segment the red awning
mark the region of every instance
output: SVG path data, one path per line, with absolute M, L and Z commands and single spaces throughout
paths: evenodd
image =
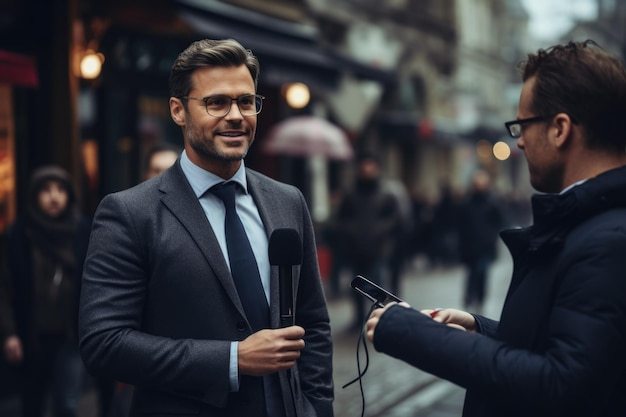
M 28 56 L 0 50 L 0 83 L 32 87 L 37 87 L 38 82 L 36 66 L 34 58 Z

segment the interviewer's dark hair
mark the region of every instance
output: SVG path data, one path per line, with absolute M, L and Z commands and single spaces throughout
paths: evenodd
M 170 96 L 180 98 L 187 96 L 193 87 L 192 82 L 192 75 L 195 70 L 199 68 L 215 66 L 218 67 L 237 67 L 241 65 L 246 65 L 252 77 L 256 89 L 260 68 L 259 61 L 250 50 L 246 49 L 238 42 L 232 39 L 220 40 L 215 40 L 205 39 L 194 42 L 182 52 L 178 56 L 173 65 L 170 72 L 169 81 Z M 182 100 L 186 108 L 187 100 Z
M 574 121 L 585 127 L 587 147 L 616 150 L 623 153 L 626 145 L 626 134 L 623 120 L 626 116 L 626 71 L 622 62 L 619 58 L 605 51 L 591 39 L 583 42 L 572 41 L 564 45 L 556 45 L 546 49 L 541 49 L 535 54 L 529 54 L 527 60 L 520 63 L 519 67 L 524 82 L 533 77 L 536 78 L 531 106 L 531 111 L 536 115 L 550 116 L 562 112 L 567 113 Z

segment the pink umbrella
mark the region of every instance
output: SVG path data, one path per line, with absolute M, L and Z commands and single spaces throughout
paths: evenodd
M 269 154 L 275 154 L 295 156 L 310 156 L 321 155 L 331 159 L 345 160 L 353 158 L 353 150 L 346 134 L 338 127 L 324 119 L 312 116 L 294 116 L 276 124 L 270 131 L 262 146 L 262 150 Z

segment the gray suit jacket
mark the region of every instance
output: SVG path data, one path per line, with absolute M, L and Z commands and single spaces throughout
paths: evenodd
M 239 393 L 229 393 L 229 342 L 246 338 L 251 332 L 226 262 L 208 220 L 177 162 L 163 174 L 127 190 L 108 195 L 101 202 L 96 212 L 83 277 L 79 322 L 80 349 L 84 360 L 90 372 L 134 385 L 133 414 L 165 413 L 210 416 L 257 416 L 263 403 L 262 378 L 241 376 Z M 280 380 L 288 416 L 333 416 L 332 349 L 329 320 L 319 273 L 312 222 L 303 196 L 297 188 L 276 181 L 247 169 L 248 188 L 257 206 L 268 236 L 277 228 L 295 228 L 303 239 L 303 265 L 294 267 L 295 322 L 306 330 L 305 347 L 297 364 L 290 372 L 280 372 Z M 278 268 L 273 266 L 271 276 L 271 318 L 273 327 L 279 327 Z

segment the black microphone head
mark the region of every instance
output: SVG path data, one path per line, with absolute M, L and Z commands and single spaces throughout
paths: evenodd
M 302 245 L 299 233 L 294 229 L 283 228 L 274 230 L 270 237 L 268 250 L 270 263 L 272 265 L 298 265 L 302 263 Z

